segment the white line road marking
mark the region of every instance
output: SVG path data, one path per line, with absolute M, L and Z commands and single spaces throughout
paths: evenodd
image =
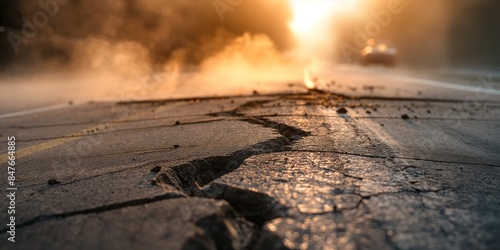
M 0 119 L 3 119 L 13 117 L 39 113 L 56 110 L 72 106 L 78 105 L 79 104 L 75 104 L 71 105 L 67 103 L 62 103 L 64 104 L 59 104 L 45 107 L 33 109 L 22 111 L 11 113 L 6 114 L 2 114 L 0 115 Z
M 444 82 L 433 80 L 417 78 L 403 76 L 393 75 L 389 75 L 387 76 L 382 76 L 385 78 L 404 82 L 413 83 L 430 86 L 435 87 L 445 88 L 464 91 L 479 93 L 485 94 L 500 95 L 500 90 L 491 88 L 490 86 L 469 86 Z

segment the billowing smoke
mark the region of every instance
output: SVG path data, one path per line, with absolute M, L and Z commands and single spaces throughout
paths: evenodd
M 179 60 L 188 65 L 198 65 L 207 58 L 222 50 L 236 39 L 246 33 L 264 35 L 272 41 L 278 51 L 289 49 L 293 41 L 287 25 L 292 17 L 286 0 L 254 0 L 250 1 L 238 0 L 182 0 L 150 0 L 146 1 L 134 0 L 115 1 L 109 0 L 42 0 L 40 1 L 19 1 L 19 7 L 29 32 L 37 34 L 32 36 L 22 32 L 17 32 L 22 38 L 12 39 L 19 52 L 16 59 L 26 67 L 33 64 L 44 69 L 50 66 L 74 66 L 78 67 L 94 63 L 100 66 L 100 61 L 141 60 L 149 60 L 152 65 L 159 65 L 174 59 Z M 38 30 L 34 33 L 28 27 L 33 27 Z M 123 53 L 137 53 L 127 57 Z M 46 13 L 47 21 L 39 12 Z
M 286 57 L 287 53 L 294 45 L 294 37 L 289 28 L 292 12 L 288 0 L 124 0 L 42 0 L 38 1 L 25 0 L 16 2 L 19 13 L 17 27 L 10 27 L 9 48 L 1 48 L 17 51 L 7 65 L 5 72 L 32 78 L 15 84 L 19 86 L 28 81 L 46 84 L 44 89 L 59 89 L 63 86 L 71 90 L 65 92 L 65 99 L 77 99 L 81 98 L 100 99 L 107 97 L 121 99 L 167 97 L 242 93 L 254 84 L 288 80 L 295 71 L 297 76 L 301 75 L 302 69 L 295 69 L 294 63 Z M 155 83 L 144 88 L 144 82 Z M 54 81 L 53 75 L 60 77 Z

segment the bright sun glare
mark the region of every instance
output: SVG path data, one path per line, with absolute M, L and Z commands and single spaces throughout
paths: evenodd
M 326 19 L 329 15 L 333 15 L 340 12 L 345 11 L 352 10 L 356 7 L 358 0 L 291 0 L 291 2 L 294 14 L 294 19 L 290 25 L 293 30 L 298 33 L 305 33 L 313 30 L 320 24 L 322 20 Z
M 334 16 L 342 13 L 355 12 L 359 5 L 360 0 L 290 0 L 292 5 L 294 18 L 290 25 L 298 40 L 300 47 L 297 53 L 301 57 L 314 62 L 320 54 L 328 53 L 332 37 L 329 20 L 333 20 Z M 316 84 L 311 76 L 312 64 L 304 68 L 304 83 L 308 89 L 316 89 Z

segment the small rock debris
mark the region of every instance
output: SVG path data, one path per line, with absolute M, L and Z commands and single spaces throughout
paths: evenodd
M 410 119 L 410 117 L 406 114 L 405 114 L 401 116 L 401 119 L 406 120 Z
M 342 114 L 347 114 L 348 112 L 346 108 L 342 107 L 343 108 L 339 108 L 337 111 L 337 113 Z
M 55 179 L 51 179 L 47 181 L 48 185 L 56 185 L 61 183 L 61 182 Z
M 180 146 L 181 145 L 176 145 L 178 144 L 172 146 L 175 148 L 179 148 Z
M 176 125 L 174 126 L 180 125 L 180 121 L 176 121 L 174 125 Z

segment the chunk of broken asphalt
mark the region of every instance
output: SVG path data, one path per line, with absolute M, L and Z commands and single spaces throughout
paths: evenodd
M 405 114 L 401 116 L 401 119 L 406 120 L 410 119 L 410 117 L 406 114 Z
M 337 111 L 337 113 L 342 114 L 347 114 L 347 112 L 348 112 L 346 108 L 342 107 L 341 109 L 340 107 Z
M 161 171 L 161 167 L 160 166 L 157 166 L 153 167 L 150 171 L 150 172 L 155 173 L 157 173 Z

